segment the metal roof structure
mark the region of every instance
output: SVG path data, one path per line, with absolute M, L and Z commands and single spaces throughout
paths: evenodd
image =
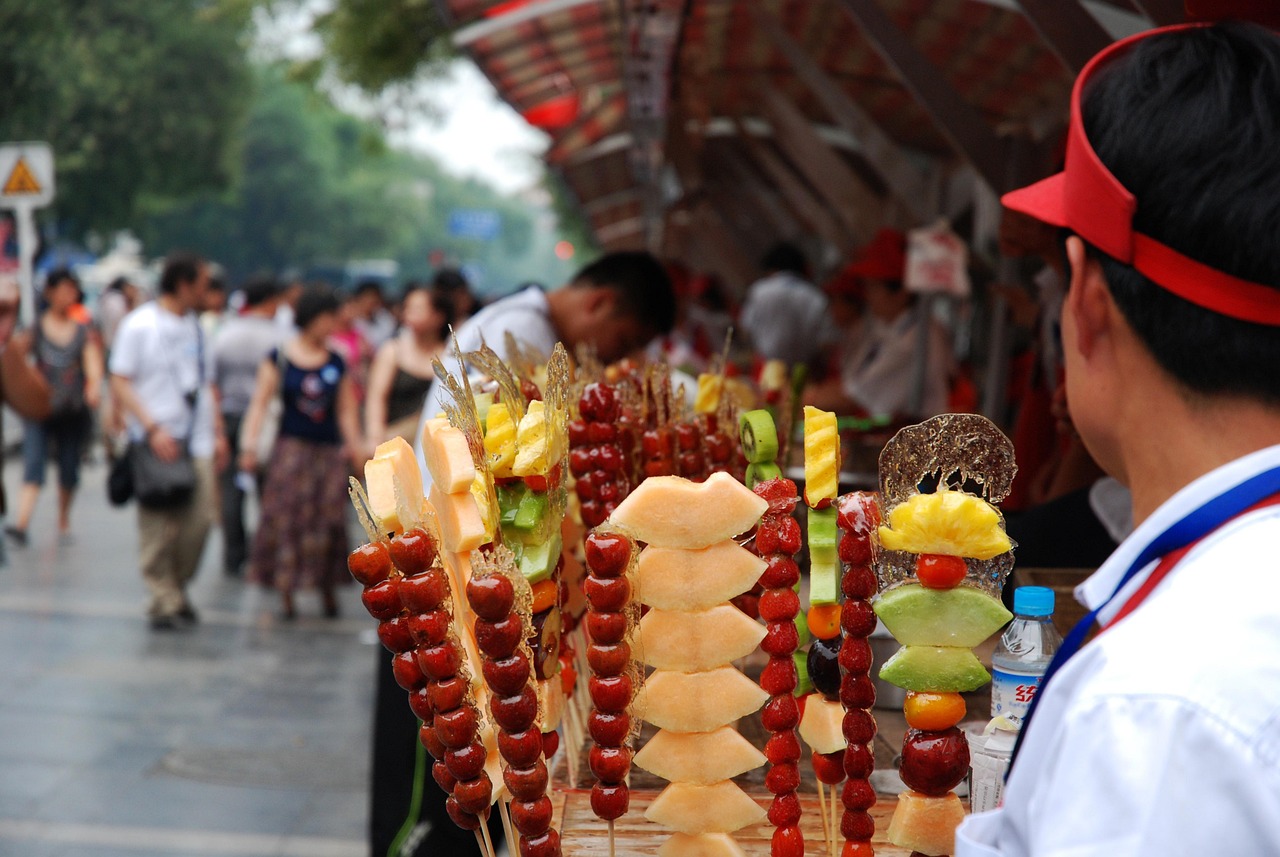
M 680 256 L 735 282 L 747 276 L 763 241 L 802 237 L 837 258 L 868 239 L 878 225 L 915 226 L 941 216 L 970 212 L 983 223 L 988 244 L 994 240 L 990 201 L 999 191 L 1050 169 L 1074 73 L 1110 40 L 1159 24 L 1183 20 L 1181 0 L 437 0 L 454 29 L 454 42 L 477 62 L 501 97 L 553 138 L 546 160 L 573 193 L 600 244 L 605 248 L 644 247 Z M 981 223 L 972 227 L 974 239 L 985 237 Z

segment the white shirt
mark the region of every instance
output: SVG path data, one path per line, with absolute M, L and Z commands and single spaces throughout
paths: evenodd
M 482 341 L 501 357 L 507 360 L 506 333 L 510 332 L 517 340 L 549 357 L 558 339 L 550 317 L 550 309 L 546 294 L 539 287 L 529 287 L 489 305 L 467 320 L 456 332 L 457 343 L 463 352 L 479 350 Z M 415 437 L 414 448 L 424 480 L 424 489 L 432 483 L 422 455 L 421 436 L 427 419 L 433 418 L 443 411 L 443 403 L 447 394 L 440 382 L 435 380 L 428 391 Z M 453 343 L 449 341 L 440 360 L 450 374 L 459 378 L 461 368 L 454 355 Z
M 1232 520 L 1194 547 L 1138 608 L 1073 656 L 1046 687 L 1005 790 L 1003 808 L 967 818 L 957 832 L 956 857 L 1033 855 L 1037 857 L 1257 857 L 1280 854 L 1280 579 L 1280 507 L 1271 506 Z M 1077 598 L 1092 609 L 1105 601 L 1139 553 L 1172 523 L 1211 498 L 1280 463 L 1280 446 L 1272 446 L 1219 468 L 1180 490 L 1137 528 L 1098 571 L 1077 588 Z M 1099 616 L 1105 625 L 1156 567 L 1154 562 L 1133 578 Z
M 856 342 L 846 342 L 841 370 L 842 388 L 845 395 L 857 402 L 871 415 L 911 415 L 919 341 L 917 309 L 909 307 L 891 323 L 871 317 L 859 329 Z M 947 411 L 949 377 L 953 361 L 950 341 L 945 329 L 930 319 L 927 360 L 925 367 L 921 417 L 933 416 Z
M 144 304 L 127 315 L 120 324 L 110 358 L 110 372 L 129 379 L 140 402 L 152 420 L 174 438 L 189 438 L 189 449 L 194 458 L 212 457 L 214 450 L 214 423 L 210 388 L 211 368 L 210 348 L 206 341 L 201 349 L 198 318 L 193 312 L 179 317 L 153 301 Z M 130 414 L 126 423 L 131 440 L 140 441 L 146 438 L 143 426 Z M 198 393 L 194 414 L 185 397 L 188 392 Z M 206 363 L 202 385 L 198 356 L 202 349 Z
M 829 316 L 827 298 L 817 287 L 791 272 L 778 272 L 761 279 L 750 287 L 740 315 L 740 324 L 757 353 L 766 360 L 777 359 L 790 365 L 812 362 L 824 346 L 834 341 L 838 334 Z

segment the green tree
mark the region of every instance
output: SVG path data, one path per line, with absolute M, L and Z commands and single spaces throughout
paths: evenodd
M 246 101 L 248 77 L 244 43 L 250 20 L 250 0 L 5 0 L 0 10 L 0 139 L 46 139 L 56 152 L 59 192 L 54 212 L 75 234 L 92 228 L 110 229 L 128 226 L 141 199 L 180 196 L 201 188 L 225 186 L 233 179 L 234 145 Z

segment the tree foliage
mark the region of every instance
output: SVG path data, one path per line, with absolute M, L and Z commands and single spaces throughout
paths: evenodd
M 438 12 L 436 0 L 336 0 L 332 9 L 317 18 L 314 27 L 325 43 L 327 58 L 342 79 L 373 93 L 437 70 L 452 54 L 448 28 Z
M 128 225 L 141 198 L 174 197 L 203 188 L 225 186 L 233 179 L 234 145 L 246 100 L 249 77 L 244 41 L 251 15 L 248 0 L 4 0 L 0 12 L 0 140 L 47 140 L 55 151 L 59 191 L 55 212 L 73 233 L 93 228 L 110 229 Z

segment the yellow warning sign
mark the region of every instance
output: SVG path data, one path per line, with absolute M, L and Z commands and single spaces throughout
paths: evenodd
M 29 194 L 33 195 L 42 193 L 42 187 L 27 164 L 25 158 L 19 157 L 3 186 L 2 191 L 4 195 L 24 195 Z

